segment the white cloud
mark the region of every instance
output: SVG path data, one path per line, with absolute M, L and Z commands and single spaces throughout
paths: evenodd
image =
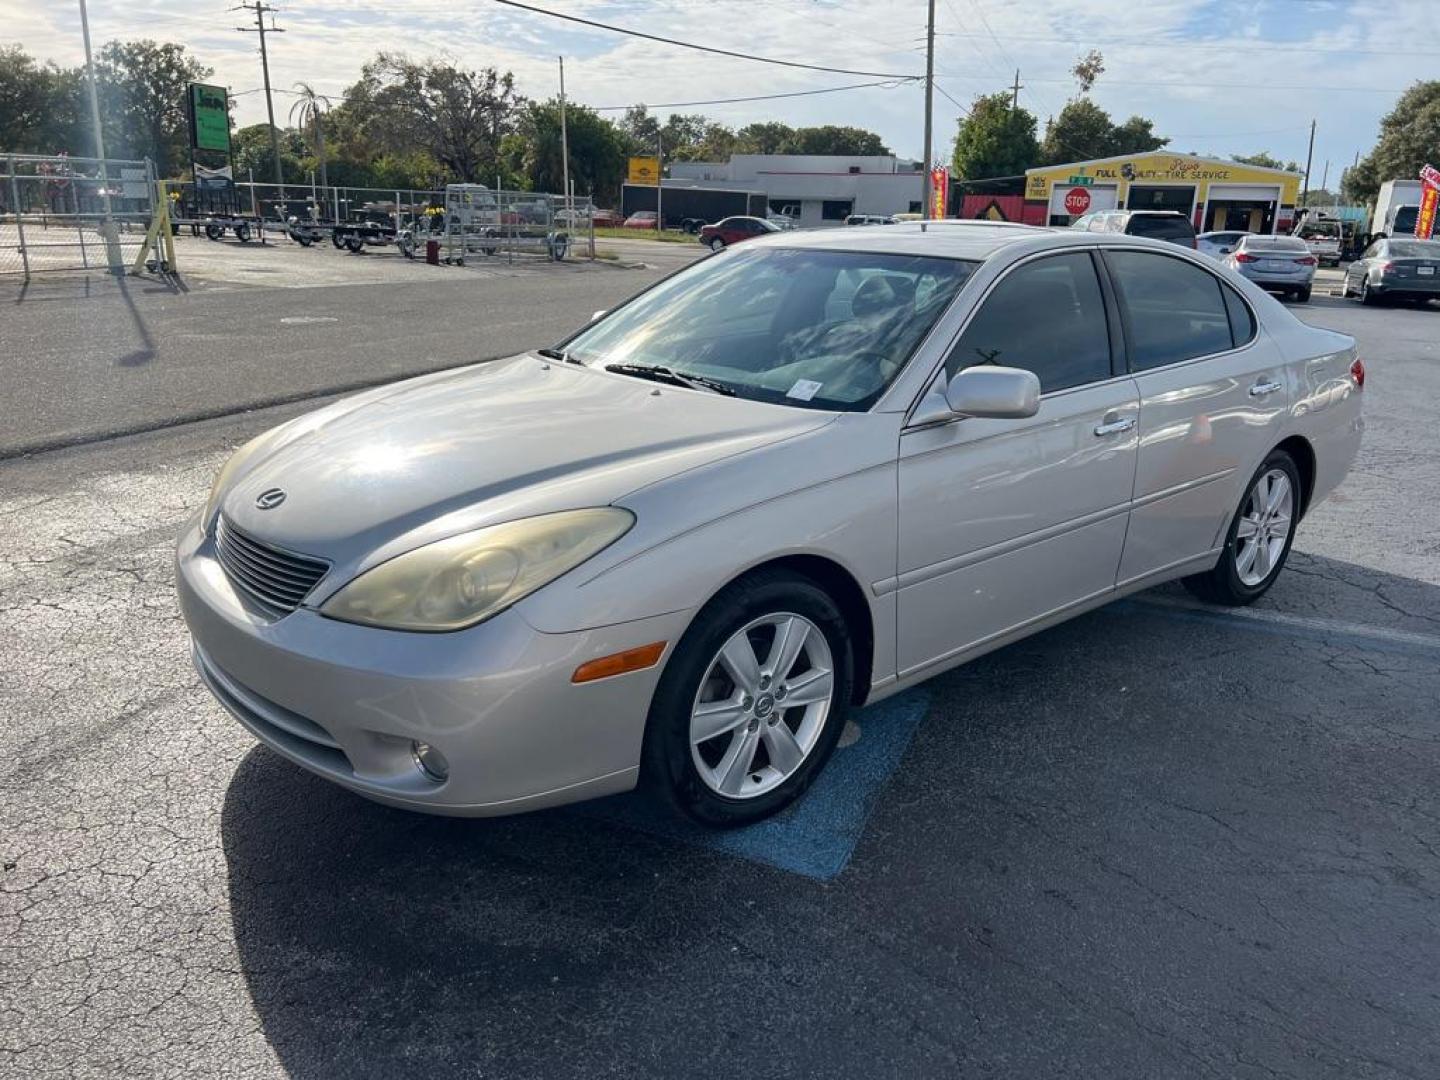
M 1305 4 L 1258 0 L 939 0 L 938 83 L 961 102 L 1001 88 L 1021 69 L 1023 103 L 1043 120 L 1075 91 L 1067 69 L 1092 44 L 1106 53 L 1106 70 L 1094 92 L 1095 100 L 1120 118 L 1135 113 L 1151 117 L 1177 148 L 1217 154 L 1267 149 L 1283 157 L 1303 159 L 1309 120 L 1319 119 L 1316 171 L 1328 157 L 1337 169 L 1372 144 L 1378 121 L 1397 94 L 1360 92 L 1357 88 L 1399 89 L 1434 72 L 1439 49 L 1430 35 L 1404 35 L 1433 21 L 1435 0 L 1319 0 Z M 575 100 L 596 106 L 707 99 L 808 89 L 862 80 L 733 60 L 592 30 L 481 0 L 298 0 L 282 5 L 276 21 L 287 31 L 271 39 L 272 86 L 287 91 L 301 78 L 338 97 L 366 59 L 384 47 L 422 56 L 443 53 L 464 64 L 513 70 L 524 94 L 548 98 L 557 88 L 555 54 L 566 52 L 567 87 Z M 709 45 L 841 67 L 902 72 L 923 70 L 924 3 L 917 0 L 540 0 L 540 6 Z M 246 16 L 221 0 L 90 0 L 91 39 L 154 37 L 183 42 L 235 92 L 257 88 L 261 82 L 255 35 L 235 32 Z M 771 117 L 793 123 L 851 123 L 875 129 L 900 154 L 919 155 L 922 95 L 917 85 L 813 97 L 692 109 L 734 125 Z M 5 37 L 38 56 L 73 65 L 82 59 L 77 12 L 71 3 L 0 0 Z M 955 106 L 936 96 L 937 153 L 945 154 L 954 129 Z M 236 119 L 249 124 L 264 119 L 263 94 L 242 96 Z M 290 97 L 276 94 L 277 121 L 288 115 Z

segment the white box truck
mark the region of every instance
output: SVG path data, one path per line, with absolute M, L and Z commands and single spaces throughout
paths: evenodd
M 1381 184 L 1370 226 L 1371 235 L 1399 236 L 1414 235 L 1422 191 L 1422 183 L 1418 180 L 1390 180 Z

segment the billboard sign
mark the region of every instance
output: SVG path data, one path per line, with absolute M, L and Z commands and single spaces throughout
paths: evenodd
M 188 85 L 188 109 L 190 124 L 191 146 L 196 149 L 220 151 L 228 154 L 230 150 L 230 137 L 228 107 L 228 91 L 223 87 L 194 83 Z
M 660 172 L 660 163 L 657 157 L 630 157 L 628 163 L 628 183 L 636 185 L 653 186 L 659 186 Z

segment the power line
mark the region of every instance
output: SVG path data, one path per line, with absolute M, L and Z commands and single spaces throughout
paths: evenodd
M 1381 49 L 1362 49 L 1339 46 L 1313 45 L 1299 42 L 1273 44 L 1245 39 L 1225 43 L 1197 42 L 1182 37 L 1162 36 L 1151 38 L 1106 38 L 1092 37 L 1062 38 L 1033 35 L 1010 35 L 1010 41 L 1016 41 L 1073 46 L 1099 46 L 1107 48 L 1139 48 L 1176 47 L 1192 50 L 1264 52 L 1334 53 L 1342 54 L 1396 56 L 1440 56 L 1440 51 L 1432 50 Z M 972 32 L 943 32 L 936 36 L 976 39 L 985 36 Z
M 553 11 L 512 0 L 494 0 L 495 3 L 611 32 L 718 55 L 739 59 L 793 68 L 885 79 L 914 79 L 922 77 L 917 74 L 872 71 L 841 68 L 761 56 L 688 42 Z
M 707 100 L 648 104 L 644 107 L 656 109 L 669 109 L 711 105 L 739 103 L 818 95 L 874 87 L 894 88 L 909 82 L 917 81 L 921 76 L 880 80 L 812 90 Z M 590 107 L 594 112 L 623 111 L 637 106 L 633 105 L 617 106 Z

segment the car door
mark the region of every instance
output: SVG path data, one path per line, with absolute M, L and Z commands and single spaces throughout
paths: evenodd
M 1139 391 L 1139 446 L 1134 499 L 1118 583 L 1123 586 L 1213 557 L 1251 473 L 1280 438 L 1279 430 L 1289 406 L 1290 392 L 1280 350 L 1262 333 L 1248 303 L 1220 275 L 1188 258 L 1150 251 L 1111 249 L 1103 253 L 1120 306 L 1129 366 Z
M 899 525 L 897 661 L 902 678 L 1113 589 L 1121 551 L 1135 470 L 1138 397 L 1134 381 L 1115 368 L 1113 349 L 1119 334 L 1118 317 L 1104 295 L 1093 253 L 1081 250 L 1030 258 L 1009 269 L 990 289 L 948 353 L 943 377 L 980 363 L 1027 368 L 1039 376 L 1043 395 L 1036 416 L 1020 419 L 953 418 L 906 428 L 901 437 L 898 469 Z

